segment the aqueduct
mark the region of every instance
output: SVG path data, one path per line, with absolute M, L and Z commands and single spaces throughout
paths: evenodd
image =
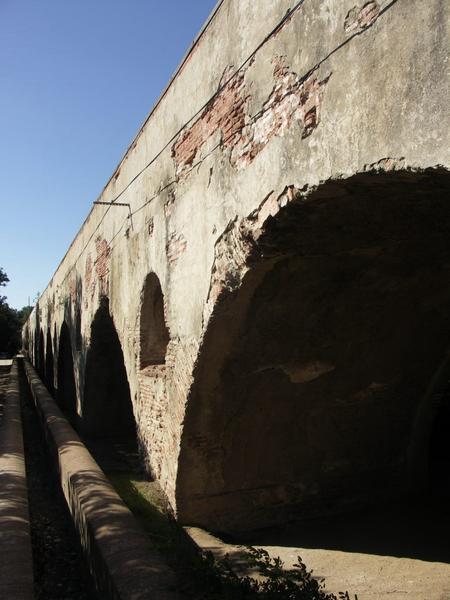
M 448 4 L 441 0 L 334 0 L 274 1 L 222 0 L 216 8 L 87 217 L 23 329 L 24 346 L 51 391 L 77 428 L 94 436 L 128 435 L 136 437 L 148 473 L 158 480 L 180 522 L 221 531 L 233 531 L 346 508 L 421 490 L 449 456 L 442 441 L 450 428 L 448 396 L 450 327 L 450 227 L 447 82 Z

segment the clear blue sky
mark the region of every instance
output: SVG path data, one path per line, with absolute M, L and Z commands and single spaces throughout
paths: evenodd
M 19 308 L 44 289 L 96 198 L 206 19 L 216 4 L 216 0 L 0 0 L 0 266 L 6 270 L 11 282 L 3 291 L 12 307 Z

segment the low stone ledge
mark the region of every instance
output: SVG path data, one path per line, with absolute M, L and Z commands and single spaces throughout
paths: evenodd
M 160 600 L 174 600 L 179 597 L 175 590 L 175 575 L 151 544 L 149 538 L 140 528 L 133 515 L 125 505 L 52 398 L 29 362 L 25 361 L 25 370 L 38 413 L 51 451 L 57 462 L 62 488 L 86 554 L 91 572 L 102 597 L 124 600 L 145 600 L 154 598 Z
M 0 430 L 0 555 L 1 559 L 0 578 L 0 598 L 19 600 L 30 600 L 34 597 L 33 584 L 33 569 L 26 476 L 22 430 L 18 373 L 18 359 L 15 359 L 11 367 L 10 376 L 5 398 L 4 412 Z

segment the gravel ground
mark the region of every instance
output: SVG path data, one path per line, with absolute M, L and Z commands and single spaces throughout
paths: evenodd
M 96 600 L 82 554 L 79 540 L 53 467 L 45 450 L 43 439 L 25 376 L 22 371 L 20 378 L 24 440 L 30 513 L 36 600 Z

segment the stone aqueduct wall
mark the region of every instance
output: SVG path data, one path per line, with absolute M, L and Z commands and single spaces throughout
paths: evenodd
M 307 512 L 332 509 L 373 495 L 374 489 L 406 489 L 419 472 L 427 437 L 426 389 L 446 351 L 448 285 L 446 277 L 448 247 L 444 227 L 449 220 L 445 197 L 448 187 L 448 102 L 445 72 L 448 43 L 448 7 L 443 0 L 306 0 L 296 3 L 286 0 L 223 0 L 100 195 L 99 201 L 130 204 L 131 218 L 127 206 L 94 205 L 24 328 L 24 342 L 33 360 L 45 370 L 45 357 L 53 356 L 50 386 L 61 389 L 56 366 L 63 322 L 69 330 L 79 417 L 83 422 L 86 362 L 94 317 L 105 298 L 120 341 L 139 436 L 150 472 L 158 479 L 181 521 L 219 529 L 237 529 L 287 518 L 294 506 Z

